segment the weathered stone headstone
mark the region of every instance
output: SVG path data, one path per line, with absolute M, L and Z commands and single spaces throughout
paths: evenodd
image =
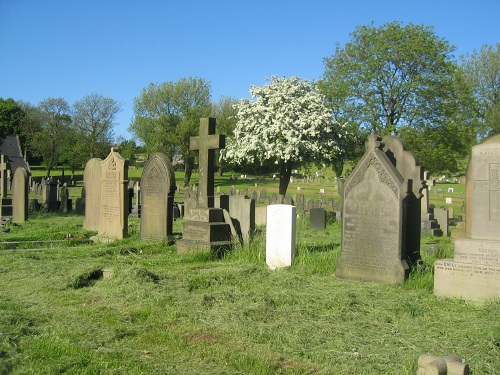
M 64 213 L 70 212 L 72 209 L 72 201 L 69 197 L 69 190 L 67 184 L 68 183 L 64 183 L 61 189 L 60 195 L 60 199 L 59 210 Z
M 406 214 L 409 208 L 405 204 L 411 204 L 410 210 L 414 208 L 415 201 L 408 202 L 409 196 L 413 187 L 414 193 L 419 194 L 418 186 L 422 184 L 422 180 L 405 179 L 395 166 L 396 160 L 401 167 L 418 169 L 415 157 L 411 161 L 412 153 L 405 154 L 403 149 L 391 138 L 386 146 L 380 137 L 372 133 L 367 142 L 367 151 L 349 177 L 344 183 L 343 190 L 342 235 L 342 252 L 337 262 L 336 275 L 341 278 L 397 284 L 402 284 L 408 275 L 410 268 L 409 263 L 411 256 L 406 252 L 409 247 L 408 240 L 404 235 L 408 225 Z M 418 235 L 420 232 L 420 204 L 418 200 L 418 219 L 416 223 Z M 417 171 L 406 171 L 406 175 L 416 178 L 420 175 Z
M 45 196 L 44 209 L 50 212 L 56 211 L 59 209 L 58 192 L 58 181 L 52 178 L 48 178 L 50 179 L 45 180 Z
M 189 216 L 189 221 L 184 221 L 182 238 L 176 242 L 177 253 L 181 253 L 203 251 L 209 251 L 218 254 L 231 247 L 231 232 L 230 225 L 225 222 L 223 208 L 214 208 L 214 183 L 215 161 L 215 149 L 225 148 L 225 135 L 220 135 L 215 133 L 216 121 L 214 118 L 202 118 L 200 121 L 200 129 L 198 137 L 191 137 L 190 150 L 199 150 L 199 184 L 197 196 L 197 207 L 190 209 Z
M 490 138 L 481 144 L 472 147 L 472 154 L 467 169 L 466 198 L 466 238 L 456 238 L 454 242 L 455 250 L 453 259 L 444 259 L 436 261 L 434 268 L 434 294 L 438 296 L 458 297 L 467 300 L 482 302 L 489 299 L 500 298 L 500 233 L 498 229 L 500 225 L 500 134 Z
M 311 229 L 320 230 L 325 230 L 326 228 L 326 212 L 325 208 L 312 208 L 310 211 L 310 225 Z
M 434 217 L 438 223 L 439 227 L 442 231 L 442 235 L 446 237 L 448 236 L 448 222 L 449 216 L 448 218 L 449 213 L 447 209 L 443 207 L 438 208 L 434 207 L 436 208 L 433 208 L 433 213 Z
M 12 198 L 8 198 L 8 173 L 10 169 L 10 165 L 8 159 L 5 155 L 1 155 L 0 158 L 0 217 L 12 217 Z
M 226 210 L 230 217 L 238 238 L 244 243 L 248 243 L 252 239 L 255 229 L 255 200 L 244 196 L 221 195 L 220 198 L 215 200 L 215 206 Z
M 421 208 L 421 235 L 443 236 L 443 232 L 440 227 L 438 222 L 434 216 L 434 208 L 429 203 L 429 192 L 432 185 L 435 184 L 435 180 L 430 178 L 430 173 L 426 171 L 424 173 L 424 177 L 426 184 L 425 188 L 422 189 Z
M 97 158 L 92 158 L 87 163 L 84 170 L 83 181 L 85 192 L 85 216 L 83 226 L 85 230 L 98 230 L 99 226 L 100 210 L 101 182 L 102 175 L 101 164 L 101 159 Z
M 135 200 L 134 199 L 132 210 L 131 209 L 132 216 L 136 217 L 140 217 L 141 215 L 141 189 L 139 181 L 135 181 L 133 188 Z
M 142 196 L 140 227 L 140 239 L 145 240 L 162 240 L 167 239 L 172 236 L 173 214 L 174 195 L 176 188 L 174 171 L 170 162 L 164 154 L 158 152 L 153 154 L 144 166 L 141 180 Z
M 12 221 L 15 223 L 21 223 L 25 222 L 28 218 L 28 179 L 28 175 L 26 171 L 23 167 L 18 167 L 14 173 L 13 184 L 13 204 Z
M 128 201 L 127 197 L 128 175 L 128 160 L 125 160 L 113 147 L 110 153 L 105 160 L 101 161 L 101 182 L 100 205 L 100 213 L 97 240 L 101 242 L 109 242 L 115 240 L 120 240 L 128 235 Z
M 272 269 L 287 267 L 292 265 L 296 252 L 296 210 L 295 206 L 276 204 L 267 207 L 266 232 L 266 264 Z

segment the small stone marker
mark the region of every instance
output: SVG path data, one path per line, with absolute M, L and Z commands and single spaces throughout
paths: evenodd
M 453 201 L 451 197 L 446 197 L 445 199 L 446 204 L 453 204 Z
M 6 156 L 2 154 L 1 156 L 0 154 L 0 178 L 1 182 L 0 183 L 0 198 L 6 198 L 8 194 L 8 171 L 10 167 L 10 165 Z
M 12 221 L 15 223 L 21 223 L 25 222 L 28 218 L 28 175 L 26 171 L 23 167 L 18 167 L 14 173 L 13 184 L 13 206 Z
M 97 158 L 92 158 L 86 164 L 83 177 L 83 182 L 85 194 L 85 216 L 83 226 L 85 230 L 98 230 L 99 225 L 100 209 L 101 183 L 101 159 Z
M 469 375 L 469 364 L 462 362 L 462 360 L 459 356 L 454 354 L 443 357 L 438 357 L 424 354 L 419 356 L 418 362 L 418 366 L 417 375 Z
M 435 262 L 434 269 L 434 294 L 438 296 L 455 297 L 478 302 L 482 302 L 489 299 L 500 298 L 500 233 L 498 229 L 500 224 L 500 134 L 490 138 L 481 144 L 472 147 L 472 153 L 467 170 L 466 193 L 466 238 L 454 238 L 454 259 L 442 259 Z
M 295 206 L 278 204 L 267 206 L 266 231 L 266 264 L 272 269 L 287 267 L 292 265 L 296 252 L 296 210 Z
M 128 177 L 128 160 L 123 159 L 119 153 L 112 147 L 111 151 L 107 158 L 101 162 L 101 177 L 100 214 L 97 241 L 102 242 L 109 242 L 115 240 L 120 240 L 126 237 L 128 233 L 128 199 L 127 195 Z
M 144 166 L 141 180 L 142 200 L 141 206 L 140 235 L 140 240 L 162 240 L 167 239 L 172 236 L 173 214 L 174 194 L 176 189 L 175 178 L 175 174 L 172 165 L 164 154 L 158 152 L 153 154 Z
M 45 200 L 44 207 L 47 211 L 51 212 L 59 210 L 58 191 L 58 181 L 52 178 L 50 178 L 45 181 Z

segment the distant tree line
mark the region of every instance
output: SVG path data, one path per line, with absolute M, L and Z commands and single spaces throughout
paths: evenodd
M 134 140 L 114 139 L 113 128 L 122 104 L 98 94 L 88 95 L 71 106 L 62 98 L 49 98 L 34 106 L 28 103 L 0 98 L 0 138 L 12 133 L 19 134 L 23 146 L 35 161 L 45 164 L 48 171 L 63 163 L 79 169 L 91 157 L 105 157 L 112 145 L 118 143 L 123 156 L 132 159 L 134 154 L 142 152 L 148 156 L 159 150 L 171 158 L 176 154 L 181 156 L 185 173 L 184 185 L 188 185 L 198 155 L 189 150 L 190 137 L 197 135 L 201 117 L 217 117 L 217 132 L 227 135 L 228 150 L 220 153 L 219 173 L 229 169 L 254 173 L 275 172 L 280 173 L 280 193 L 285 192 L 292 168 L 306 167 L 313 162 L 332 166 L 337 175 L 341 176 L 345 162 L 355 163 L 364 152 L 364 143 L 369 133 L 398 135 L 418 157 L 423 166 L 432 173 L 464 174 L 464 162 L 472 146 L 486 137 L 500 133 L 500 45 L 487 46 L 460 57 L 460 63 L 453 58 L 455 47 L 435 34 L 432 27 L 392 22 L 376 27 L 372 24 L 357 27 L 351 35 L 351 40 L 343 46 L 337 45 L 333 55 L 324 59 L 325 70 L 323 76 L 315 82 L 296 77 L 284 78 L 274 77 L 262 87 L 251 86 L 252 100 L 223 97 L 216 102 L 212 101 L 210 83 L 202 78 L 182 78 L 174 82 L 150 83 L 134 100 L 134 117 L 129 126 Z

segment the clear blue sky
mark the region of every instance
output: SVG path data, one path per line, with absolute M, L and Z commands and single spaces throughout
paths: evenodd
M 42 99 L 63 97 L 70 105 L 88 94 L 98 93 L 123 103 L 123 110 L 117 117 L 116 134 L 132 138 L 127 129 L 133 117 L 133 101 L 149 83 L 176 81 L 182 77 L 201 77 L 211 82 L 213 102 L 221 96 L 249 97 L 248 89 L 253 85 L 263 85 L 272 74 L 284 77 L 295 76 L 315 80 L 321 77 L 324 71 L 323 58 L 333 55 L 337 41 L 342 47 L 349 39 L 356 26 L 369 24 L 373 21 L 376 27 L 392 21 L 433 26 L 436 35 L 457 47 L 455 57 L 478 50 L 485 44 L 494 45 L 500 42 L 500 0 L 443 0 L 425 1 L 349 0 L 343 1 L 313 0 L 303 1 L 287 0 L 163 0 L 0 0 L 0 97 L 26 101 L 36 106 Z

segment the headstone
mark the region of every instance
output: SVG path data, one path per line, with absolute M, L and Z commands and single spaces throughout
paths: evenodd
M 478 302 L 500 298 L 500 233 L 498 229 L 500 225 L 500 134 L 488 139 L 481 144 L 472 147 L 472 154 L 467 169 L 466 198 L 466 238 L 454 238 L 454 244 L 455 250 L 453 259 L 444 259 L 436 261 L 434 267 L 434 294 L 438 296 L 455 297 Z
M 435 218 L 434 213 L 434 208 L 429 205 L 429 192 L 431 187 L 436 181 L 430 178 L 430 174 L 428 171 L 424 171 L 424 178 L 426 185 L 424 189 L 422 189 L 421 208 L 421 235 L 443 236 L 443 232 L 440 227 L 438 222 Z
M 12 221 L 15 223 L 21 223 L 25 222 L 28 218 L 28 175 L 24 167 L 18 167 L 14 173 L 13 184 L 13 204 Z
M 216 199 L 215 203 L 216 207 L 222 208 L 227 211 L 231 219 L 238 238 L 244 243 L 249 243 L 253 236 L 255 229 L 255 200 L 241 195 L 237 196 L 224 195 L 226 196 L 220 196 L 220 199 Z
M 59 209 L 58 192 L 58 183 L 56 179 L 50 178 L 45 181 L 45 198 L 44 209 L 50 212 L 56 211 Z
M 292 197 L 288 196 L 285 196 L 284 199 L 283 204 L 292 205 L 294 204 Z
M 367 141 L 367 151 L 344 183 L 343 190 L 342 234 L 342 248 L 340 257 L 337 262 L 336 275 L 341 278 L 397 284 L 402 284 L 408 276 L 410 268 L 409 263 L 411 256 L 407 253 L 408 245 L 408 238 L 404 236 L 408 223 L 406 223 L 408 210 L 415 208 L 414 204 L 418 203 L 417 231 L 420 235 L 420 202 L 408 201 L 412 188 L 416 189 L 413 193 L 419 193 L 418 186 L 422 184 L 422 180 L 405 179 L 403 175 L 419 177 L 417 162 L 411 153 L 406 154 L 401 145 L 397 145 L 396 139 L 390 139 L 387 146 L 379 136 L 372 134 Z M 402 168 L 413 168 L 417 170 L 400 173 L 395 166 L 396 162 Z M 413 204 L 410 208 L 404 204 Z
M 445 199 L 445 203 L 448 204 L 453 204 L 453 201 L 451 197 L 446 197 Z
M 305 208 L 308 212 L 309 211 L 313 208 L 314 208 L 314 200 L 313 202 L 312 198 L 308 197 L 306 200 L 305 204 Z
M 266 232 L 266 264 L 272 269 L 287 267 L 292 265 L 296 252 L 296 210 L 295 206 L 276 204 L 267 207 Z
M 140 182 L 136 180 L 133 186 L 134 196 L 135 198 L 131 212 L 133 217 L 140 217 L 141 215 L 141 191 Z M 174 175 L 174 179 L 175 181 L 175 177 Z
M 327 201 L 327 207 L 330 209 L 334 209 L 334 200 L 333 198 L 329 198 Z
M 155 240 L 159 241 L 171 238 L 172 234 L 174 196 L 176 188 L 174 171 L 170 162 L 164 154 L 158 152 L 153 154 L 144 166 L 140 185 L 142 193 L 141 200 L 140 240 Z
M 71 201 L 69 197 L 69 190 L 67 184 L 68 183 L 64 183 L 62 188 L 61 189 L 59 210 L 64 213 L 67 213 L 71 211 Z
M 257 206 L 259 207 L 255 207 L 255 225 L 257 226 L 261 226 L 266 225 L 266 212 L 267 206 Z
M 101 165 L 101 159 L 97 158 L 92 158 L 87 163 L 84 170 L 83 181 L 85 192 L 85 216 L 83 226 L 85 230 L 98 230 L 99 226 L 100 211 L 101 183 L 102 174 Z
M 13 212 L 12 211 L 13 207 L 12 206 L 12 198 L 8 198 L 8 173 L 10 169 L 10 165 L 6 156 L 2 154 L 0 157 L 0 217 L 11 217 Z
M 101 161 L 101 179 L 100 212 L 98 232 L 96 240 L 100 242 L 109 242 L 125 238 L 128 234 L 128 201 L 127 197 L 128 177 L 128 161 L 121 157 L 117 150 L 111 147 L 111 151 L 105 160 Z
M 310 225 L 311 229 L 320 230 L 325 230 L 326 228 L 326 212 L 325 208 L 312 208 L 310 211 Z
M 176 242 L 177 253 L 181 253 L 205 251 L 209 251 L 218 255 L 231 247 L 231 234 L 230 225 L 225 223 L 223 209 L 214 207 L 214 183 L 215 161 L 215 150 L 220 149 L 225 147 L 225 135 L 220 135 L 215 133 L 216 122 L 215 118 L 202 118 L 200 121 L 199 137 L 191 137 L 190 144 L 190 150 L 199 150 L 199 184 L 197 196 L 197 207 L 190 209 L 189 216 L 189 221 L 183 221 L 183 229 L 182 238 Z
M 434 218 L 435 218 L 442 232 L 442 235 L 446 237 L 448 236 L 448 219 L 449 219 L 448 215 L 449 213 L 447 209 L 443 207 L 439 207 L 441 208 L 434 208 L 433 211 Z

